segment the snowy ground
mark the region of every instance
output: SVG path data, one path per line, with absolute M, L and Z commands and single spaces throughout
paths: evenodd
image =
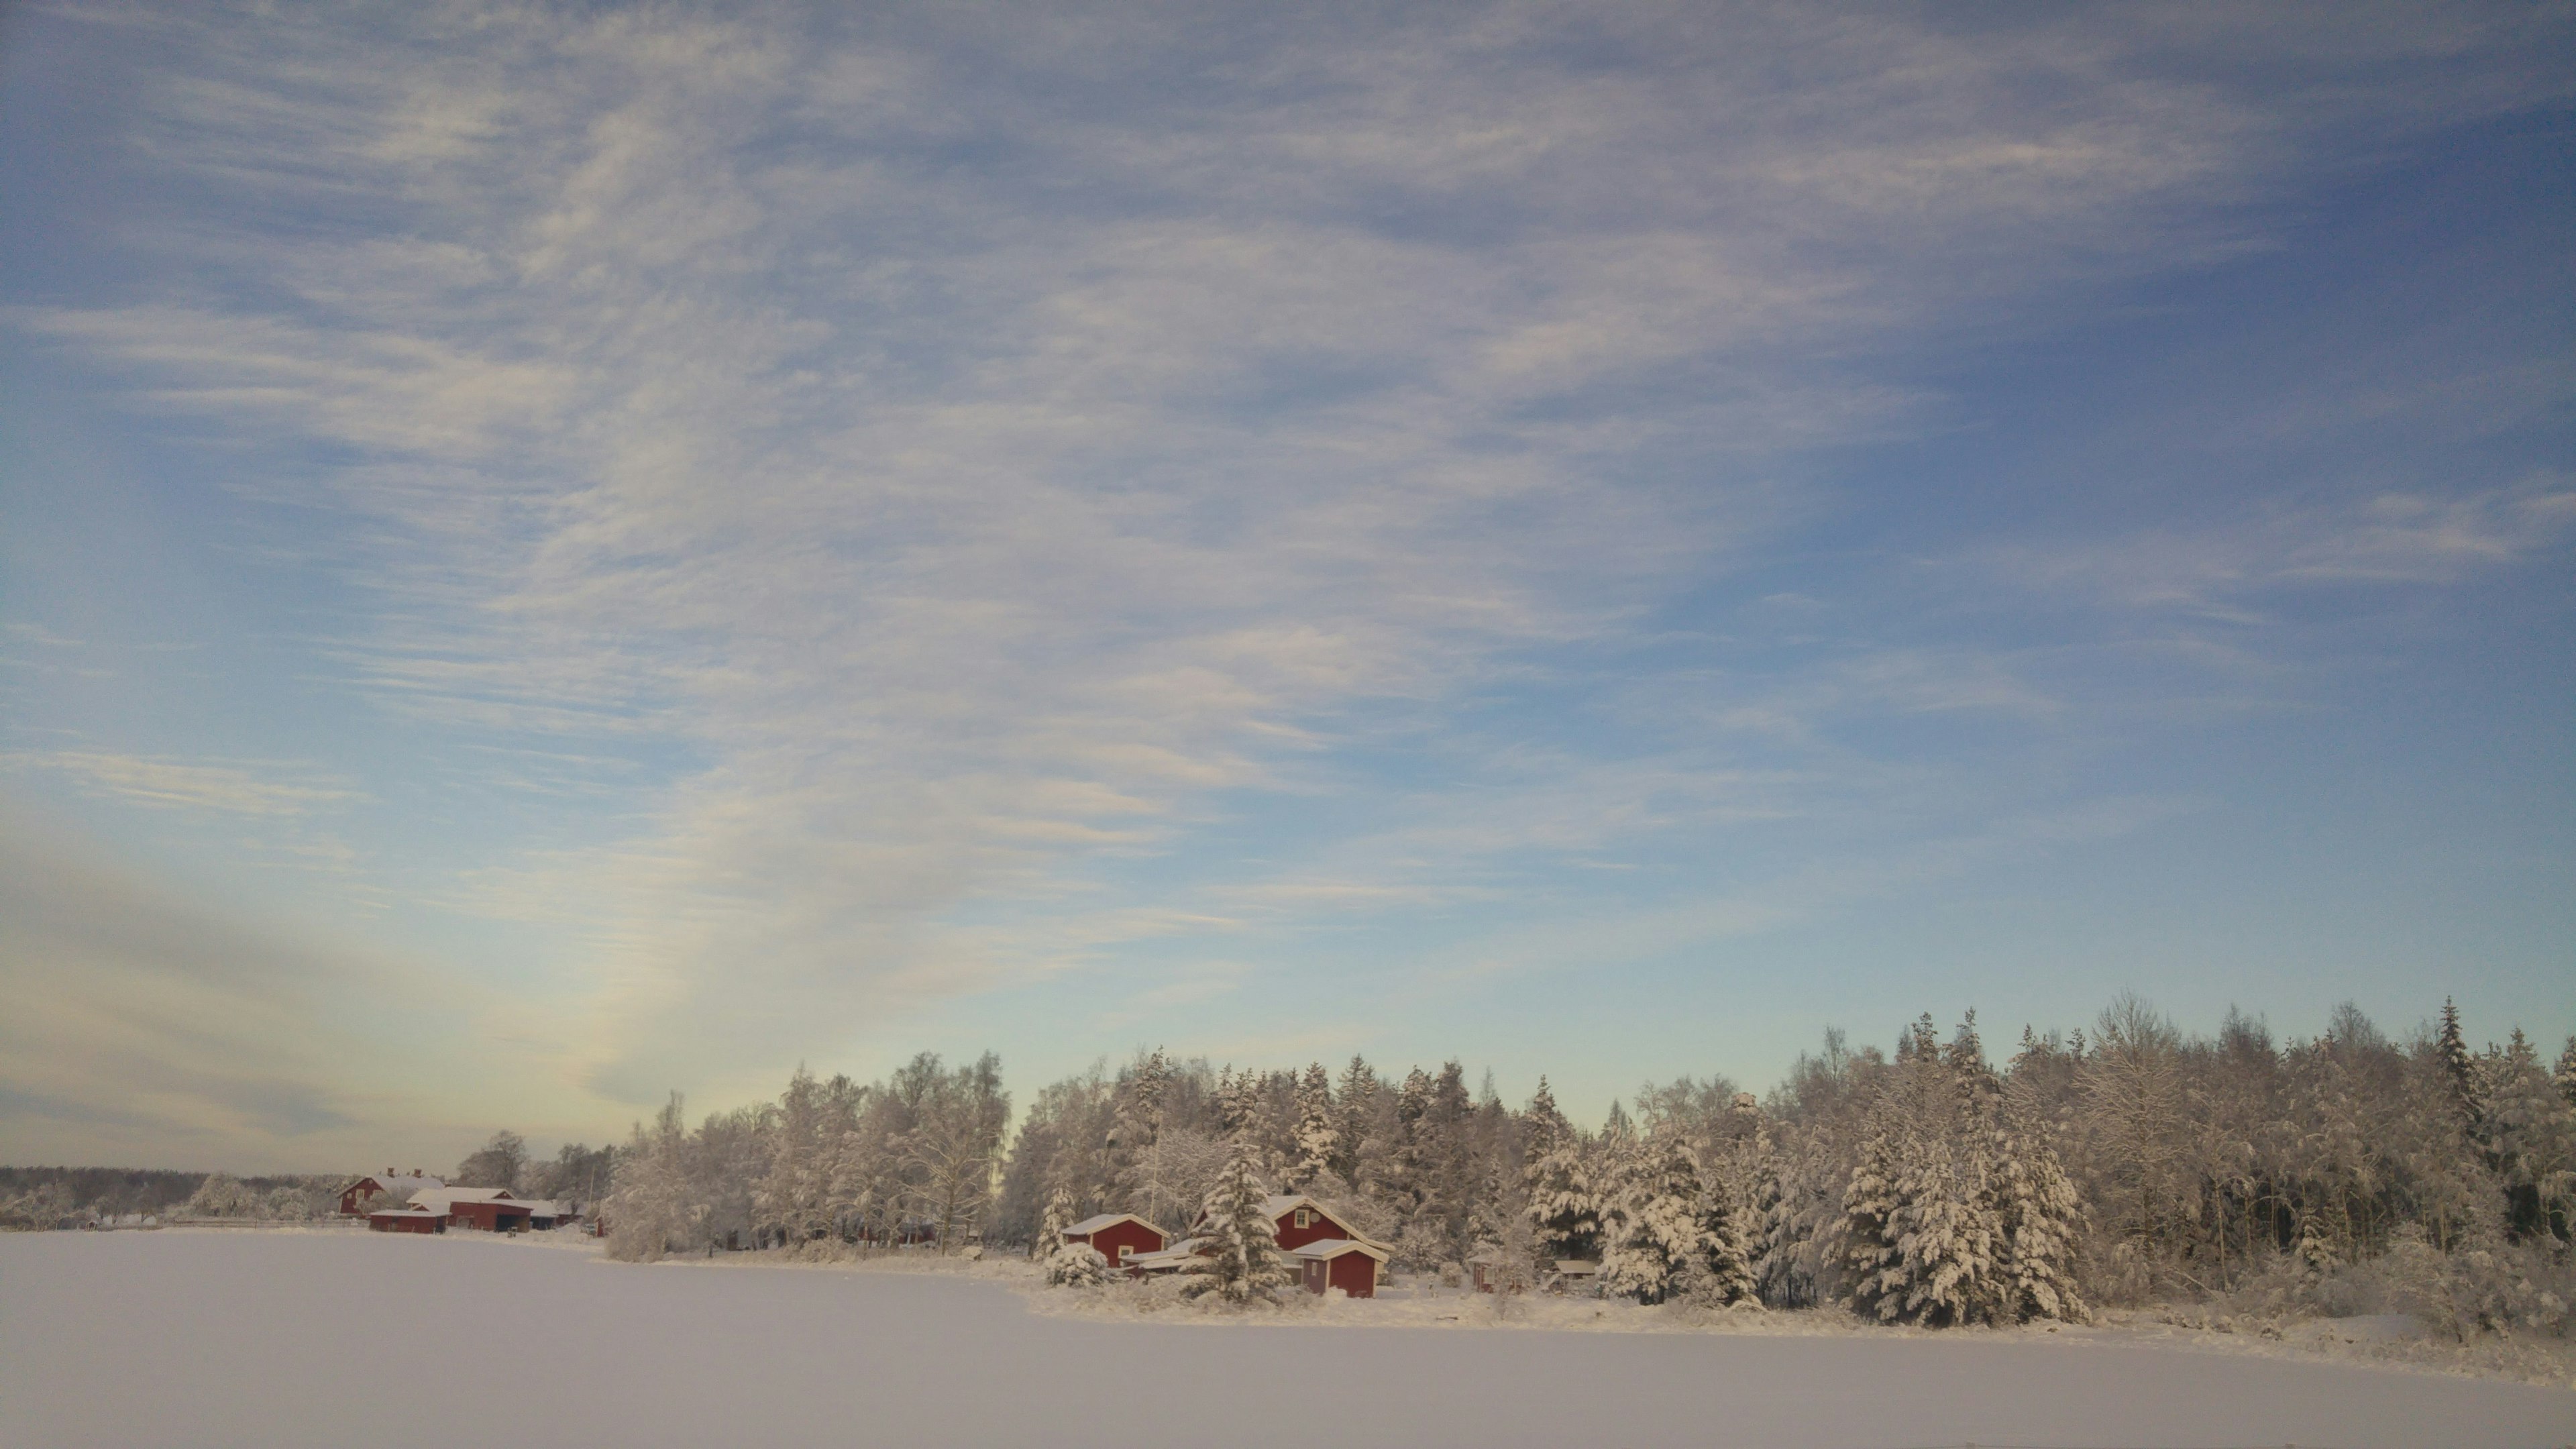
M 16 1449 L 91 1446 L 453 1445 L 465 1437 L 560 1446 L 858 1445 L 1758 1445 L 2557 1445 L 2576 1443 L 2576 1392 L 2506 1382 L 2139 1344 L 2109 1333 L 2039 1337 L 1742 1333 L 1452 1332 L 1355 1326 L 1350 1305 L 1275 1326 L 1230 1330 L 1155 1316 L 1125 1321 L 1030 1313 L 1024 1296 L 976 1275 L 607 1263 L 570 1241 L 320 1233 L 168 1232 L 0 1236 L 0 1441 Z M 1435 1326 L 1461 1302 L 1380 1305 Z

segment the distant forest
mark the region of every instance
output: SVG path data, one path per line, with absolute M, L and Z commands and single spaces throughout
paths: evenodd
M 2279 1309 L 2398 1302 L 2453 1332 L 2562 1332 L 2568 1317 L 2570 1212 L 2576 1205 L 2576 1038 L 2550 1065 L 2522 1034 L 2472 1050 L 2447 1002 L 2437 1025 L 2395 1040 L 2347 1004 L 2319 1037 L 2285 1041 L 2233 1011 L 2215 1036 L 2190 1036 L 2140 1000 L 2121 998 L 2085 1032 L 2023 1035 L 1998 1063 L 1970 1015 L 1947 1033 L 1922 1016 L 1886 1052 L 1833 1034 L 1759 1098 L 1721 1076 L 1646 1085 L 1593 1132 L 1569 1122 L 1546 1085 L 1515 1109 L 1453 1062 L 1395 1077 L 1366 1062 L 1246 1071 L 1149 1052 L 1039 1088 L 1005 1150 L 1011 1104 L 995 1057 L 952 1068 L 926 1054 L 877 1084 L 797 1073 L 779 1100 L 686 1123 L 679 1096 L 615 1154 L 605 1216 L 618 1257 L 829 1243 L 1035 1244 L 1068 1215 L 1131 1211 L 1175 1229 L 1192 1219 L 1232 1158 L 1249 1158 L 1270 1188 L 1311 1193 L 1394 1250 L 1397 1269 L 1441 1273 L 1480 1251 L 1532 1262 L 1594 1259 L 1609 1290 L 1641 1300 L 1793 1308 L 1839 1305 L 1880 1320 L 1936 1325 L 2085 1317 L 2098 1305 L 2229 1298 Z
M 1049 1245 L 1066 1221 L 1100 1212 L 1133 1212 L 1173 1230 L 1188 1226 L 1233 1166 L 1248 1165 L 1265 1190 L 1308 1192 L 1392 1252 L 1396 1270 L 1451 1275 L 1474 1255 L 1508 1264 L 1507 1280 L 1534 1281 L 1563 1259 L 1597 1261 L 1605 1290 L 1642 1301 L 1789 1309 L 1840 1306 L 1876 1319 L 1936 1326 L 2087 1317 L 2096 1306 L 2219 1301 L 2266 1313 L 2400 1307 L 2454 1333 L 2564 1333 L 2576 1295 L 2576 1038 L 2549 1064 L 2521 1032 L 2473 1050 L 2447 1001 L 2436 1024 L 2394 1039 L 2347 1003 L 2318 1037 L 2277 1041 L 2262 1022 L 2231 1012 L 2215 1036 L 2188 1035 L 2143 1002 L 2123 997 L 2083 1032 L 2022 1035 L 1998 1062 L 1970 1015 L 1946 1033 L 1922 1016 L 1886 1052 L 1831 1032 L 1765 1095 L 1716 1076 L 1647 1084 L 1587 1132 L 1562 1113 L 1546 1081 L 1516 1108 L 1453 1062 L 1394 1076 L 1355 1056 L 1340 1068 L 1235 1069 L 1149 1050 L 1039 1088 L 1016 1126 L 997 1056 L 952 1067 L 927 1053 L 875 1084 L 796 1073 L 779 1100 L 687 1121 L 678 1095 L 618 1148 L 572 1145 L 543 1161 L 502 1131 L 447 1178 L 596 1206 L 616 1257 L 743 1250 Z M 0 1168 L 0 1225 L 30 1229 L 119 1212 L 291 1219 L 327 1215 L 344 1180 L 80 1168 Z

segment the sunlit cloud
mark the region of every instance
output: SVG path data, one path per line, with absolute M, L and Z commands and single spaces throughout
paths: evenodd
M 122 24 L 162 48 L 119 135 L 157 184 L 127 215 L 140 280 L 10 310 L 12 343 L 109 378 L 118 404 L 237 459 L 230 496 L 316 518 L 311 554 L 344 598 L 310 644 L 337 697 L 452 745 L 473 788 L 560 812 L 550 833 L 470 823 L 453 855 L 373 890 L 533 941 L 561 1091 L 642 1103 L 679 1079 L 763 1070 L 844 1046 L 944 1002 L 1115 969 L 1122 1025 L 1236 993 L 1238 964 L 1141 977 L 1122 954 L 1195 941 L 1237 963 L 1244 935 L 1548 896 L 1567 872 L 1662 881 L 1612 932 L 1637 952 L 1773 929 L 1905 873 L 1838 844 L 1829 884 L 1733 884 L 1708 899 L 1670 859 L 1752 830 L 1907 819 L 1925 836 L 1983 842 L 2028 807 L 1883 743 L 1890 726 L 2078 734 L 2101 695 L 2078 676 L 2136 636 L 2062 644 L 1910 632 L 1905 604 L 1861 624 L 1822 582 L 1764 605 L 1761 663 L 1659 662 L 1677 600 L 1761 568 L 1851 504 L 1819 459 L 1957 430 L 1952 390 L 1886 358 L 2047 330 L 2117 280 L 2184 273 L 2281 245 L 2262 208 L 2341 142 L 2467 124 L 2567 90 L 2508 24 L 2388 13 L 2310 59 L 2313 24 L 2202 16 L 2152 37 L 2120 13 L 2037 16 L 2008 32 L 1754 7 L 1284 18 L 1256 45 L 1219 17 L 1103 8 L 694 16 L 446 3 L 402 8 L 64 11 L 59 25 Z M 2439 587 L 2561 549 L 2572 495 L 2549 480 L 2409 480 L 2187 528 L 2166 520 L 1885 560 L 1882 578 L 2220 620 L 2263 618 L 2272 592 L 2359 580 Z M 84 745 L 7 757 L 116 803 L 282 820 L 366 809 L 386 785 L 262 762 Z M 241 1085 L 239 1111 L 279 1132 L 324 1129 L 352 1109 Z M 1534 962 L 1604 930 L 1581 913 L 1478 960 Z M 368 852 L 318 833 L 281 848 L 326 874 L 377 870 Z M 2258 647 L 2191 635 L 2200 669 L 2247 689 Z M 1275 841 L 1209 845 L 1298 800 L 1315 808 Z M 1515 691 L 1548 699 L 1546 723 L 1484 718 Z M 2546 367 L 2515 374 L 2526 417 L 2564 382 Z

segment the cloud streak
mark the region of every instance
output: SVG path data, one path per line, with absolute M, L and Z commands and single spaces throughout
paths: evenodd
M 1460 768 L 1481 784 L 1162 903 L 1099 900 L 1122 863 L 1173 855 L 1249 799 L 1346 793 L 1355 748 L 1440 727 L 1546 650 L 1628 637 L 1677 593 L 1740 569 L 1833 501 L 1800 479 L 1802 450 L 1919 435 L 1943 401 L 1869 364 L 1900 349 L 2008 328 L 2069 290 L 2265 244 L 2239 211 L 2356 113 L 2341 76 L 2382 65 L 2414 77 L 2369 120 L 2382 133 L 2509 109 L 2564 83 L 2489 65 L 2511 38 L 2394 15 L 2340 72 L 2281 90 L 2233 78 L 2214 52 L 2294 53 L 2307 28 L 2234 25 L 2182 48 L 2089 13 L 2006 34 L 1758 7 L 1280 13 L 1259 42 L 1211 20 L 1145 9 L 764 11 L 760 21 L 442 3 L 389 10 L 135 16 L 184 55 L 135 135 L 188 191 L 138 245 L 198 260 L 121 299 L 20 309 L 14 324 L 128 380 L 130 400 L 276 463 L 243 487 L 331 511 L 335 566 L 367 606 L 329 645 L 350 686 L 390 711 L 487 746 L 492 771 L 555 755 L 657 759 L 614 839 L 518 852 L 456 875 L 447 904 L 570 939 L 581 1081 L 641 1101 L 682 1071 L 765 1068 L 937 999 L 1075 968 L 1109 946 L 1304 905 L 1364 909 L 1475 892 L 1497 854 L 1579 858 L 1677 829 L 1807 815 L 1872 772 L 1702 748 L 1488 755 Z M 2564 490 L 2479 499 L 2383 498 L 2327 526 L 1992 559 L 1981 567 L 2142 601 L 2219 609 L 2251 579 L 2438 578 L 2518 558 L 2565 521 Z M 1724 689 L 1697 714 L 1808 747 L 1836 712 L 2052 719 L 2066 704 L 1994 652 L 1901 645 L 1854 650 L 1790 684 Z M 95 752 L 23 758 L 137 803 L 286 817 L 350 804 L 359 791 L 263 779 L 247 767 Z M 995 902 L 1079 901 L 1028 926 L 970 919 Z M 285 1103 L 274 1120 L 324 1122 L 335 1108 Z

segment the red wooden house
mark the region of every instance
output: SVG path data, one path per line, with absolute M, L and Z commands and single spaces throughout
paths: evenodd
M 1268 1197 L 1262 1211 L 1274 1224 L 1278 1245 L 1307 1291 L 1320 1295 L 1337 1287 L 1353 1297 L 1372 1297 L 1381 1266 L 1391 1257 L 1391 1250 L 1351 1228 L 1322 1203 L 1303 1194 L 1285 1194 Z M 1181 1269 L 1204 1239 L 1195 1236 L 1130 1268 L 1137 1274 Z
M 441 1180 L 421 1173 L 417 1168 L 408 1174 L 400 1174 L 389 1168 L 382 1173 L 361 1177 L 342 1191 L 338 1210 L 341 1215 L 353 1217 L 367 1215 L 380 1208 L 399 1206 L 410 1199 L 415 1192 L 443 1187 Z
M 1100 1252 L 1113 1266 L 1124 1267 L 1132 1257 L 1164 1251 L 1169 1237 L 1160 1229 L 1132 1214 L 1100 1214 L 1067 1227 L 1062 1234 L 1067 1244 L 1085 1244 Z

